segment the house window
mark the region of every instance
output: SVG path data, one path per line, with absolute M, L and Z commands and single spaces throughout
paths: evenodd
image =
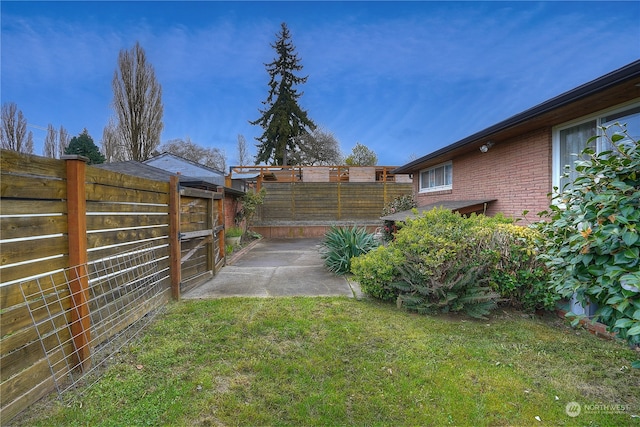
M 599 127 L 612 125 L 617 122 L 626 125 L 627 132 L 633 139 L 638 140 L 640 136 L 640 102 L 624 107 L 606 111 L 593 116 L 587 117 L 573 123 L 562 125 L 553 130 L 553 186 L 561 190 L 572 183 L 577 176 L 575 169 L 575 162 L 581 159 L 581 153 L 590 137 L 601 134 Z M 592 142 L 592 148 L 598 152 L 608 151 L 613 149 L 606 138 L 598 138 L 597 142 Z M 614 126 L 606 132 L 612 134 L 620 129 Z M 568 177 L 563 177 L 564 172 L 568 172 Z
M 452 162 L 447 162 L 422 171 L 420 173 L 420 192 L 427 192 L 445 190 L 450 190 L 452 187 Z

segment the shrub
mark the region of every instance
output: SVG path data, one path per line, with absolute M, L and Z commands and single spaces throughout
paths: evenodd
M 263 205 L 266 194 L 266 190 L 263 186 L 260 191 L 252 190 L 247 190 L 241 199 L 242 203 L 242 209 L 236 215 L 235 221 L 238 226 L 244 220 L 246 220 L 245 225 L 245 233 L 252 226 L 253 220 L 259 206 Z
M 401 252 L 394 248 L 387 248 L 380 246 L 379 247 L 367 253 L 366 256 L 360 256 L 356 257 L 351 260 L 351 271 L 356 277 L 363 291 L 364 292 L 376 298 L 383 300 L 396 300 L 398 293 L 389 286 L 398 273 L 395 267 L 404 264 L 404 258 Z
M 633 344 L 640 345 L 640 150 L 638 142 L 631 138 L 623 127 L 617 124 L 612 127 L 601 127 L 602 138 L 597 136 L 587 141 L 587 147 L 598 138 L 606 139 L 613 149 L 596 154 L 592 148 L 586 148 L 582 153 L 585 159 L 576 163 L 577 177 L 571 186 L 564 189 L 555 196 L 549 211 L 542 212 L 540 216 L 550 216 L 550 223 L 540 223 L 539 227 L 546 239 L 541 242 L 544 250 L 539 256 L 551 270 L 551 283 L 560 294 L 567 297 L 575 294 L 580 303 L 594 302 L 599 306 L 594 319 L 606 324 L 609 330 Z M 640 360 L 633 365 L 640 368 Z M 581 317 L 575 317 L 576 324 Z
M 503 218 L 492 218 L 474 215 L 466 219 L 459 214 L 440 208 L 425 212 L 421 217 L 407 220 L 406 225 L 398 232 L 392 245 L 401 249 L 406 259 L 404 264 L 397 267 L 399 274 L 397 279 L 389 285 L 399 292 L 398 302 L 403 304 L 408 308 L 424 313 L 437 311 L 446 312 L 463 311 L 472 317 L 483 317 L 494 307 L 499 295 L 488 287 L 487 265 L 496 258 L 486 243 L 490 236 L 489 224 L 507 220 Z
M 481 215 L 473 215 L 468 218 L 444 209 L 434 209 L 415 219 L 409 219 L 391 244 L 352 260 L 352 271 L 366 293 L 384 300 L 396 298 L 397 302 L 407 308 L 424 313 L 431 312 L 462 311 L 473 317 L 483 317 L 500 302 L 529 310 L 544 308 L 553 308 L 558 297 L 547 285 L 547 271 L 543 263 L 536 260 L 535 243 L 537 231 L 513 225 L 512 221 L 502 216 L 488 217 Z
M 239 227 L 231 227 L 227 229 L 226 228 L 225 236 L 228 237 L 239 237 L 243 235 L 244 233 L 244 231 Z
M 537 258 L 537 244 L 541 237 L 540 233 L 533 228 L 517 226 L 512 224 L 499 224 L 493 234 L 491 244 L 494 249 L 499 252 L 498 261 L 491 274 L 491 287 L 498 292 L 504 302 L 513 307 L 527 311 L 531 311 L 543 309 L 548 310 L 555 309 L 557 302 L 560 298 L 559 294 L 549 286 L 549 272 L 544 263 Z
M 351 268 L 351 259 L 358 256 L 366 253 L 378 246 L 373 234 L 368 233 L 365 229 L 354 226 L 352 229 L 333 226 L 325 235 L 323 243 L 324 248 L 322 256 L 328 269 L 337 274 L 344 274 L 349 272 Z

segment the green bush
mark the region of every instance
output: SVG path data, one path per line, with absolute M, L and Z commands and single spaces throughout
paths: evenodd
M 381 246 L 362 256 L 355 257 L 351 261 L 351 271 L 356 277 L 363 291 L 364 292 L 376 298 L 383 300 L 395 300 L 398 296 L 398 292 L 394 291 L 389 285 L 395 278 L 398 273 L 395 267 L 404 264 L 404 258 L 401 252 L 394 248 L 386 248 Z
M 549 278 L 549 272 L 544 263 L 537 258 L 538 253 L 537 248 L 541 235 L 538 231 L 533 228 L 517 226 L 512 224 L 499 224 L 493 233 L 491 245 L 499 254 L 498 261 L 491 274 L 491 287 L 500 294 L 502 300 L 512 307 L 527 311 L 542 310 L 554 310 L 560 295 L 548 284 Z
M 547 271 L 543 263 L 536 260 L 535 243 L 537 234 L 535 230 L 513 225 L 512 221 L 502 216 L 488 217 L 481 215 L 473 215 L 467 218 L 445 209 L 434 209 L 415 219 L 409 219 L 390 244 L 352 260 L 352 271 L 366 293 L 383 300 L 396 299 L 399 304 L 422 313 L 435 312 L 462 311 L 473 317 L 483 317 L 500 302 L 528 310 L 543 308 L 553 309 L 558 296 L 547 285 Z
M 228 237 L 239 237 L 243 235 L 244 231 L 239 227 L 228 227 L 230 228 L 226 229 L 225 236 Z
M 486 244 L 490 235 L 490 224 L 507 221 L 503 218 L 491 218 L 475 215 L 465 218 L 456 213 L 441 208 L 428 211 L 418 218 L 407 220 L 405 226 L 398 232 L 392 245 L 401 250 L 407 261 L 402 265 L 397 266 L 398 276 L 389 286 L 399 293 L 398 302 L 409 308 L 422 313 L 435 312 L 463 311 L 472 317 L 483 317 L 495 306 L 499 295 L 490 288 L 486 271 L 488 263 L 495 259 L 495 255 Z
M 612 150 L 596 154 L 591 148 L 587 148 L 582 153 L 585 159 L 576 163 L 577 177 L 571 186 L 564 189 L 555 196 L 549 210 L 540 214 L 550 217 L 550 222 L 539 223 L 539 227 L 546 239 L 542 241 L 543 250 L 540 257 L 551 270 L 551 282 L 557 291 L 566 298 L 575 295 L 581 303 L 593 302 L 599 306 L 594 319 L 603 323 L 620 337 L 628 340 L 630 344 L 640 345 L 640 148 L 638 142 L 629 136 L 624 128 L 617 124 L 612 127 L 601 127 L 601 133 L 608 136 L 590 138 L 586 143 L 587 147 L 599 138 L 611 145 Z M 640 367 L 640 360 L 634 366 Z M 581 319 L 576 316 L 575 323 Z
M 368 233 L 364 228 L 359 228 L 355 226 L 351 229 L 338 227 L 333 226 L 325 235 L 323 242 L 323 251 L 322 256 L 326 266 L 329 270 L 337 274 L 345 274 L 349 272 L 351 268 L 351 259 L 360 255 L 365 254 L 376 247 L 378 243 L 375 239 L 373 234 Z

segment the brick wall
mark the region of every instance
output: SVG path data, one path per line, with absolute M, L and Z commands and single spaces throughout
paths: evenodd
M 552 190 L 551 139 L 551 128 L 544 128 L 509 140 L 497 142 L 487 153 L 482 153 L 478 150 L 453 159 L 453 190 L 422 194 L 418 193 L 419 179 L 418 173 L 414 175 L 414 190 L 417 195 L 418 206 L 446 200 L 498 199 L 489 205 L 487 215 L 494 215 L 500 212 L 510 217 L 521 218 L 524 210 L 529 210 L 528 217 L 533 220 L 537 218 L 536 214 L 549 206 L 548 193 Z
M 235 226 L 235 217 L 237 212 L 241 210 L 242 206 L 242 203 L 239 196 L 229 194 L 225 194 L 224 201 L 225 227 L 230 228 Z

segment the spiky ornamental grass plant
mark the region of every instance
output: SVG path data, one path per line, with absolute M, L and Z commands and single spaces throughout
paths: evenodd
M 323 243 L 323 250 L 322 254 L 326 267 L 333 273 L 342 275 L 348 273 L 351 268 L 351 258 L 368 253 L 379 245 L 373 234 L 369 233 L 363 228 L 355 226 L 348 228 L 333 226 L 325 235 Z

